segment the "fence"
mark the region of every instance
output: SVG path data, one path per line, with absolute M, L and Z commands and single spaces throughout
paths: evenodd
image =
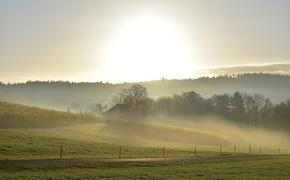
M 203 147 L 202 145 L 200 150 L 197 145 L 193 146 L 194 148 L 191 150 L 166 148 L 164 145 L 161 149 L 151 148 L 145 148 L 145 151 L 141 152 L 136 149 L 136 152 L 132 151 L 131 147 L 118 145 L 118 154 L 117 156 L 119 159 L 124 158 L 139 158 L 154 157 L 158 158 L 175 157 L 189 157 L 191 156 L 196 158 L 201 157 L 215 157 L 220 156 L 220 157 L 232 155 L 232 156 L 253 155 L 283 155 L 290 154 L 290 148 L 284 148 L 284 153 L 282 152 L 280 147 L 268 147 L 256 146 L 248 145 L 248 152 L 245 146 L 240 146 L 240 148 L 236 145 L 232 145 L 232 150 L 230 150 L 230 146 L 216 146 L 217 151 L 210 149 L 207 146 Z M 63 158 L 64 150 L 62 143 L 60 146 L 59 158 L 61 159 Z M 111 158 L 115 158 L 114 154 L 112 154 Z M 111 157 L 106 156 L 105 158 L 109 158 Z M 97 156 L 101 159 L 103 157 Z M 214 148 L 214 146 L 211 147 Z M 72 156 L 67 156 L 70 157 Z
M 171 148 L 171 146 L 162 145 L 158 147 L 138 147 L 122 145 L 114 145 L 98 143 L 97 145 L 93 143 L 84 145 L 82 144 L 69 143 L 57 144 L 40 144 L 33 144 L 25 146 L 16 144 L 13 146 L 12 144 L 0 147 L 0 159 L 55 159 L 78 158 L 115 158 L 113 159 L 122 158 L 137 158 L 156 157 L 160 158 L 175 157 L 207 157 L 241 156 L 244 155 L 281 155 L 290 154 L 290 148 L 286 147 L 253 145 L 244 146 L 240 145 L 217 145 L 213 146 L 201 145 L 193 145 L 189 147 Z

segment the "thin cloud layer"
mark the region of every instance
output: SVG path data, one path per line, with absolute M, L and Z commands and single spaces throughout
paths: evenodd
M 290 75 L 290 62 L 286 62 L 282 63 L 278 63 L 262 64 L 252 65 L 232 66 L 222 67 L 207 69 L 208 70 L 203 70 L 200 72 L 204 75 L 227 75 L 232 74 L 251 73 L 266 73 L 281 74 Z

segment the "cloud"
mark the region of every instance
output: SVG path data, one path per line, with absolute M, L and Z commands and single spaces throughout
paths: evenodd
M 251 73 L 266 73 L 281 74 L 290 75 L 290 62 L 285 62 L 281 63 L 276 63 L 260 64 L 250 65 L 232 66 L 220 67 L 201 70 L 201 74 L 210 75 L 227 75 L 232 74 Z

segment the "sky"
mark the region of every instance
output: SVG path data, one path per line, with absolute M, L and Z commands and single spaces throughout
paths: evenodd
M 111 82 L 138 81 L 166 78 L 192 78 L 197 77 L 205 72 L 215 73 L 258 72 L 270 72 L 289 73 L 290 51 L 290 0 L 284 0 L 25 0 L 0 0 L 0 82 L 21 82 L 29 80 L 58 80 L 81 81 L 107 81 Z

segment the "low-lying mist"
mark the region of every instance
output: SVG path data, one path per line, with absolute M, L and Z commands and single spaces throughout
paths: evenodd
M 241 125 L 239 126 L 228 122 L 227 120 L 212 116 L 203 117 L 197 117 L 188 119 L 184 118 L 153 117 L 141 121 L 115 120 L 107 120 L 102 128 L 98 130 L 98 134 L 109 137 L 113 143 L 123 144 L 137 146 L 168 146 L 176 148 L 191 148 L 195 145 L 206 146 L 231 146 L 235 145 L 248 147 L 250 145 L 254 146 L 275 147 L 289 147 L 290 139 L 288 135 L 282 132 L 269 130 L 268 129 L 248 127 Z

